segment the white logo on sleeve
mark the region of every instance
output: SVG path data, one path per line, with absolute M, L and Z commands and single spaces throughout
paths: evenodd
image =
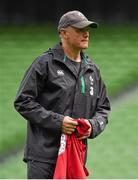
M 62 70 L 57 70 L 57 75 L 60 76 L 64 76 L 64 71 Z
M 91 76 L 89 77 L 90 83 L 90 94 L 92 97 L 94 93 L 93 82 L 93 77 Z
M 105 123 L 101 121 L 100 123 L 99 121 L 100 126 L 102 130 L 105 128 L 104 124 Z

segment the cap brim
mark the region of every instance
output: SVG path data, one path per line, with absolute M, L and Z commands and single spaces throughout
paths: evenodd
M 76 28 L 80 29 L 90 26 L 88 27 L 94 28 L 98 28 L 98 23 L 91 21 L 82 21 L 71 25 L 72 27 L 76 27 Z

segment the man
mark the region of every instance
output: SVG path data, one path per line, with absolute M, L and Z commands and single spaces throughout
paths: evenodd
M 108 121 L 108 111 L 110 110 L 110 106 L 105 86 L 101 78 L 99 70 L 95 64 L 88 58 L 82 50 L 88 48 L 89 34 L 89 28 L 97 28 L 98 24 L 92 21 L 89 21 L 80 11 L 70 11 L 63 15 L 59 21 L 58 30 L 61 42 L 53 48 L 48 50 L 47 52 L 40 56 L 35 60 L 27 71 L 18 91 L 16 99 L 14 103 L 16 109 L 27 121 L 27 140 L 24 157 L 24 161 L 26 161 L 28 165 L 28 178 L 39 179 L 48 179 L 53 178 L 54 171 L 60 143 L 61 134 L 71 135 L 75 130 L 78 124 L 77 122 L 72 119 L 77 118 L 85 118 L 90 127 L 88 130 L 87 135 L 81 137 L 80 140 L 87 144 L 87 138 L 94 138 L 103 131 Z

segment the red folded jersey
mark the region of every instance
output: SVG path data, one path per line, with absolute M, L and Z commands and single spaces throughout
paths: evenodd
M 80 119 L 73 119 L 78 122 L 78 127 L 77 125 L 76 131 L 69 136 L 69 135 L 62 134 L 61 136 L 61 140 L 60 145 L 59 152 L 56 164 L 56 166 L 54 174 L 54 179 L 86 179 L 86 177 L 89 174 L 87 169 L 86 168 L 84 163 L 85 161 L 86 146 L 83 142 L 82 140 L 78 140 L 78 136 L 80 137 L 86 135 L 90 127 L 88 123 L 82 118 L 78 118 Z

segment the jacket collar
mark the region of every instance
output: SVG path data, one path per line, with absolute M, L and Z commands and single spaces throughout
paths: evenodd
M 65 56 L 61 43 L 58 44 L 53 48 L 51 50 L 53 53 L 53 59 L 56 60 L 63 62 L 64 62 Z M 93 66 L 93 62 L 87 57 L 89 56 L 85 56 L 87 55 L 82 51 L 81 52 L 82 62 L 83 66 L 87 66 L 85 65 L 89 66 Z
M 61 43 L 58 44 L 51 49 L 51 50 L 53 54 L 53 59 L 56 60 L 63 62 L 64 62 L 64 55 L 65 57 L 64 53 Z

